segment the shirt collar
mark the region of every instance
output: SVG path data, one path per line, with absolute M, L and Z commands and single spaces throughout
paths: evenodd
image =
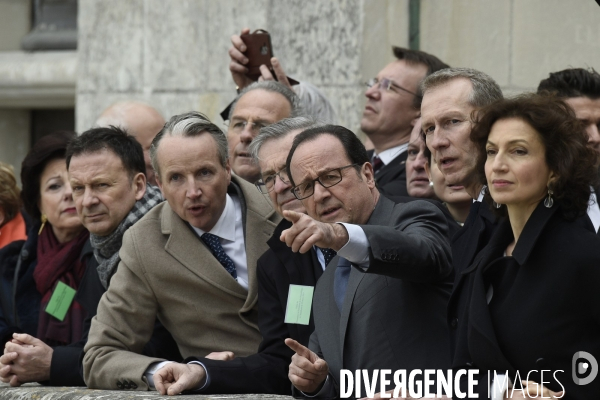
M 482 202 L 484 198 L 485 192 L 488 186 L 484 185 L 481 190 L 477 199 L 474 199 L 473 202 Z
M 220 238 L 231 241 L 235 241 L 236 216 L 234 203 L 229 194 L 226 194 L 226 202 L 225 207 L 215 226 L 208 232 L 219 237 Z M 201 229 L 194 227 L 193 228 L 197 233 L 200 237 L 206 232 Z
M 389 164 L 389 163 L 399 155 L 407 150 L 409 144 L 407 143 L 394 147 L 385 150 L 380 153 L 374 152 L 372 157 L 378 156 L 385 165 Z

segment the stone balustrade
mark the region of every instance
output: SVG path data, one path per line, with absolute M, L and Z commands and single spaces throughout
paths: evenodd
M 155 400 L 159 398 L 172 398 L 174 397 L 161 396 L 155 391 L 146 392 L 142 391 L 118 391 L 96 390 L 78 387 L 53 387 L 43 386 L 36 384 L 27 384 L 20 387 L 13 388 L 0 382 L 0 399 L 5 400 L 98 400 Z M 243 395 L 187 395 L 182 399 L 189 400 L 212 399 L 284 400 L 289 400 L 293 397 L 276 395 L 258 394 L 247 394 Z

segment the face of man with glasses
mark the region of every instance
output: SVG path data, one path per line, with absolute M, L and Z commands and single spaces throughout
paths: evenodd
M 414 97 L 418 90 L 418 85 L 425 75 L 427 70 L 426 66 L 419 64 L 408 64 L 403 60 L 396 60 L 385 67 L 376 77 L 367 82 L 368 89 L 365 93 L 367 100 L 361 122 L 361 130 L 369 136 L 377 149 L 382 146 L 388 148 L 406 142 L 410 134 L 412 127 L 411 123 L 419 114 L 419 110 L 415 109 L 413 105 Z
M 261 192 L 269 195 L 275 210 L 282 216 L 284 210 L 295 211 L 301 213 L 305 213 L 305 209 L 301 201 L 297 200 L 291 190 L 292 185 L 289 181 L 285 167 L 288 154 L 294 139 L 302 130 L 295 130 L 280 138 L 267 140 L 261 147 L 258 154 L 261 173 L 261 179 L 255 184 Z
M 363 224 L 367 222 L 373 210 L 379 193 L 375 190 L 375 183 L 371 164 L 355 165 L 349 160 L 341 142 L 334 136 L 327 134 L 323 134 L 312 140 L 304 142 L 297 147 L 290 164 L 290 172 L 296 185 L 292 190 L 297 197 L 301 198 L 308 215 L 318 221 L 331 223 L 340 222 Z
M 246 93 L 237 102 L 228 125 L 227 137 L 228 138 L 231 168 L 235 174 L 254 184 L 260 177 L 260 170 L 248 151 L 248 147 L 251 142 L 258 134 L 261 128 L 290 116 L 291 112 L 291 106 L 285 97 L 281 94 L 260 89 L 256 89 Z

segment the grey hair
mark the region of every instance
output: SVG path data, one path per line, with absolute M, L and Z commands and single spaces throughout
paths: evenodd
M 290 116 L 291 118 L 305 115 L 299 99 L 295 92 L 288 87 L 276 81 L 261 81 L 259 82 L 255 82 L 243 89 L 234 100 L 231 105 L 228 117 L 229 121 L 231 119 L 237 103 L 242 96 L 251 91 L 261 89 L 269 92 L 278 93 L 285 97 L 289 103 L 291 108 L 291 112 Z
M 263 144 L 267 141 L 273 139 L 281 138 L 293 131 L 298 130 L 304 130 L 324 125 L 309 117 L 297 117 L 293 118 L 287 118 L 262 128 L 256 138 L 253 139 L 249 146 L 249 151 L 255 161 L 258 162 L 259 160 L 258 154 Z
M 167 136 L 178 137 L 194 137 L 206 132 L 212 136 L 216 143 L 219 157 L 222 166 L 226 167 L 229 156 L 228 153 L 228 144 L 226 136 L 220 128 L 214 124 L 202 113 L 193 111 L 187 113 L 176 115 L 169 119 L 159 133 L 155 136 L 150 147 L 150 154 L 152 166 L 158 178 L 160 177 L 159 165 L 157 158 L 157 152 L 159 144 L 163 137 Z
M 484 107 L 497 101 L 503 99 L 503 94 L 498 84 L 488 75 L 482 72 L 468 68 L 447 68 L 438 71 L 426 77 L 421 84 L 421 90 L 424 96 L 428 92 L 453 80 L 461 78 L 468 79 L 472 84 L 473 89 L 468 100 L 469 104 L 476 108 Z
M 298 82 L 300 83 L 292 88 L 298 96 L 304 110 L 307 115 L 321 122 L 328 124 L 337 124 L 337 115 L 333 107 L 328 99 L 323 92 L 322 92 L 315 86 L 307 82 Z

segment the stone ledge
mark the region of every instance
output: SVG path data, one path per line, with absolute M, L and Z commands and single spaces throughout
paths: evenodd
M 52 108 L 73 107 L 75 103 L 77 60 L 77 52 L 73 51 L 38 52 L 31 53 L 15 51 L 11 52 L 0 52 L 0 107 L 23 108 Z
M 3 383 L 0 383 L 0 399 L 5 400 L 31 400 L 35 399 L 52 400 L 107 400 L 111 399 L 122 400 L 154 400 L 160 398 L 174 398 L 167 396 L 161 396 L 155 391 L 148 392 L 136 391 L 121 391 L 93 390 L 85 388 L 67 387 L 49 387 L 36 384 L 27 384 L 21 387 L 16 388 L 12 388 Z M 293 398 L 288 396 L 260 394 L 246 394 L 244 395 L 186 395 L 183 399 L 188 400 L 211 399 L 242 399 L 265 400 L 289 400 Z

